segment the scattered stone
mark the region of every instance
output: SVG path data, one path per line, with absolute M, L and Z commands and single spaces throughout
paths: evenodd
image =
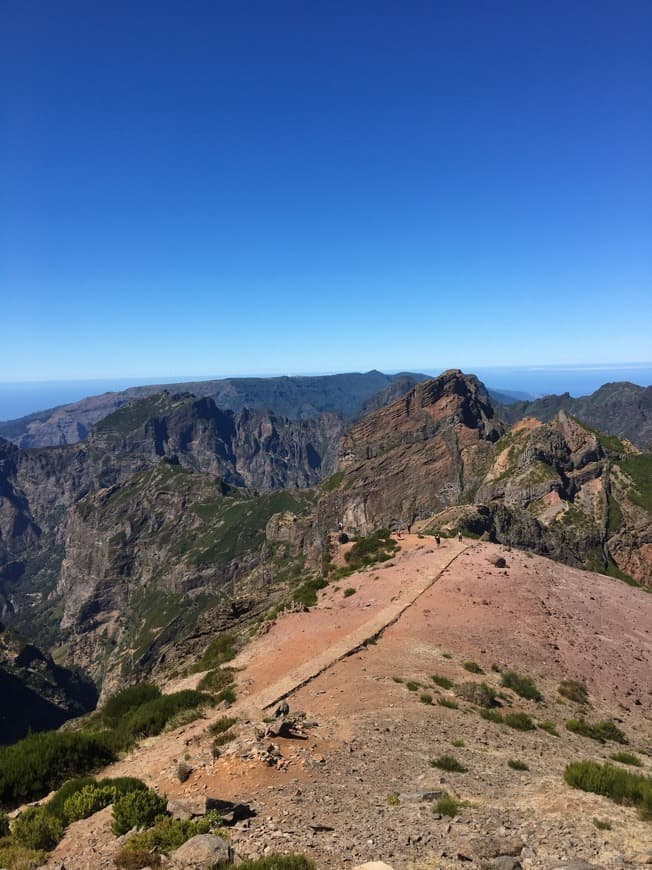
M 393 867 L 384 862 L 380 861 L 371 861 L 363 864 L 355 865 L 351 870 L 393 870 Z
M 495 566 L 496 568 L 503 569 L 507 567 L 506 561 L 504 557 L 496 555 L 493 555 L 488 558 L 489 563 Z

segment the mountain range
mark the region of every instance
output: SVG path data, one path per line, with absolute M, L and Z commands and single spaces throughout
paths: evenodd
M 0 439 L 0 596 L 5 622 L 60 666 L 79 665 L 105 696 L 121 684 L 169 673 L 202 650 L 214 635 L 259 620 L 270 608 L 298 598 L 327 581 L 332 570 L 330 538 L 341 523 L 345 535 L 363 539 L 379 529 L 411 526 L 450 533 L 457 529 L 637 583 L 648 584 L 652 575 L 651 456 L 613 435 L 604 435 L 576 417 L 573 404 L 550 413 L 550 402 L 523 406 L 509 415 L 476 378 L 452 369 L 434 380 L 408 374 L 389 378 L 376 372 L 330 382 L 324 396 L 315 384 L 278 379 L 264 388 L 292 417 L 244 406 L 244 395 L 227 382 L 218 383 L 235 408 L 220 407 L 212 396 L 166 390 L 131 398 L 101 397 L 92 413 L 102 414 L 83 438 L 59 446 L 27 447 Z M 596 392 L 602 406 L 612 410 L 619 394 L 616 384 Z M 638 388 L 627 389 L 626 407 L 647 413 Z M 26 429 L 16 440 L 36 438 L 35 430 Z M 51 426 L 51 415 L 38 424 Z M 67 409 L 68 427 L 75 414 Z

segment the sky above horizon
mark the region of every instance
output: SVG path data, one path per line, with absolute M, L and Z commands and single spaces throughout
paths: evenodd
M 0 381 L 150 376 L 162 372 L 191 372 L 195 375 L 364 370 L 419 370 L 506 365 L 640 362 L 652 360 L 652 4 L 645 0 L 546 2 L 458 0 L 391 2 L 166 2 L 5 0 L 0 9 Z

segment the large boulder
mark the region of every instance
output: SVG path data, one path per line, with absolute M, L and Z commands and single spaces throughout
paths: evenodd
M 204 834 L 193 837 L 177 849 L 171 854 L 172 868 L 186 868 L 186 870 L 216 870 L 231 861 L 232 851 L 227 841 L 221 837 L 210 834 Z

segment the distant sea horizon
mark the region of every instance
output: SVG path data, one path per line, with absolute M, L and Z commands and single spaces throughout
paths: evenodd
M 652 386 L 652 362 L 612 364 L 505 366 L 463 368 L 465 372 L 476 375 L 489 388 L 496 391 L 517 393 L 532 399 L 551 394 L 569 393 L 575 397 L 590 394 L 604 384 L 616 381 L 627 381 L 643 386 Z M 167 376 L 143 378 L 114 378 L 38 381 L 0 381 L 0 421 L 11 420 L 107 392 L 119 392 L 130 387 L 154 384 L 166 384 L 239 377 L 273 377 L 279 375 L 267 374 L 262 375 L 247 374 L 241 375 Z M 426 367 L 412 367 L 400 369 L 383 369 L 388 375 L 400 371 L 411 371 L 435 376 L 445 369 Z M 334 372 L 310 373 L 311 374 L 334 374 Z M 292 376 L 300 376 L 308 373 L 296 373 Z

